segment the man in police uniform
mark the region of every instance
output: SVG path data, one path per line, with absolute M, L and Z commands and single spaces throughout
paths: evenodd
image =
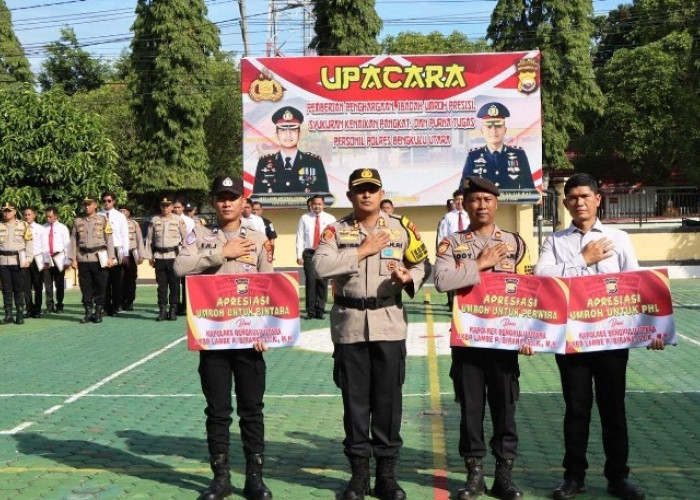
M 462 180 L 469 176 L 481 177 L 491 180 L 500 190 L 521 189 L 535 189 L 527 155 L 523 149 L 519 147 L 505 145 L 504 141 L 507 130 L 504 119 L 510 116 L 510 112 L 503 104 L 496 102 L 489 102 L 481 107 L 476 116 L 482 120 L 482 132 L 487 145 L 469 151 L 462 174 Z
M 518 438 L 515 420 L 516 403 L 519 395 L 519 378 L 518 351 L 467 347 L 452 347 L 452 364 L 450 372 L 461 411 L 459 453 L 464 459 L 468 474 L 466 483 L 456 496 L 461 500 L 474 500 L 486 491 L 482 462 L 487 450 L 484 438 L 483 421 L 487 398 L 493 423 L 493 435 L 490 441 L 491 450 L 496 459 L 495 479 L 491 492 L 494 496 L 509 500 L 522 498 L 523 494 L 512 481 L 511 470 L 517 455 Z M 494 223 L 498 205 L 499 189 L 489 180 L 477 177 L 467 177 L 463 183 L 464 206 L 469 218 L 469 227 L 445 237 L 438 245 L 434 277 L 436 289 L 441 292 L 460 289 L 480 283 L 479 272 L 496 272 L 526 274 L 532 273 L 528 250 L 520 235 L 502 230 Z M 520 347 L 520 354 L 533 355 L 532 348 L 526 345 Z
M 334 345 L 334 382 L 341 389 L 344 409 L 344 451 L 351 465 L 352 479 L 341 497 L 345 500 L 363 499 L 369 492 L 369 461 L 373 454 L 377 462 L 374 495 L 380 499 L 399 500 L 407 498 L 395 479 L 395 467 L 401 448 L 402 386 L 405 374 L 407 315 L 402 303 L 402 290 L 412 298 L 430 274 L 427 250 L 413 224 L 404 217 L 380 212 L 380 203 L 384 194 L 379 173 L 374 169 L 357 169 L 350 175 L 347 196 L 353 207 L 353 213 L 327 226 L 313 258 L 314 270 L 321 279 L 333 278 L 335 294 L 331 315 L 331 334 Z
M 16 220 L 16 208 L 13 203 L 6 202 L 2 208 L 3 216 L 3 221 L 0 225 L 0 281 L 2 285 L 2 289 L 5 315 L 2 324 L 8 324 L 14 321 L 17 325 L 24 323 L 24 292 L 25 288 L 24 269 L 28 268 L 32 260 L 33 243 L 31 230 L 26 222 Z M 16 315 L 13 320 L 13 298 Z
M 150 265 L 155 268 L 157 287 L 159 314 L 156 319 L 158 321 L 169 320 L 173 321 L 177 319 L 177 314 L 179 298 L 180 281 L 174 270 L 174 263 L 187 233 L 185 222 L 181 217 L 173 213 L 173 201 L 166 197 L 160 201 L 161 214 L 153 217 L 149 223 L 144 252 L 144 258 L 149 260 Z
M 246 476 L 243 494 L 250 500 L 266 500 L 272 498 L 272 493 L 263 482 L 264 442 L 263 397 L 265 389 L 266 366 L 262 353 L 269 348 L 262 342 L 258 342 L 251 349 L 200 350 L 199 372 L 203 392 L 208 403 L 205 411 L 208 448 L 214 479 L 200 497 L 206 500 L 218 500 L 232 493 L 229 466 L 230 426 L 232 422 L 232 373 L 234 380 L 241 438 L 246 459 Z M 246 228 L 241 225 L 243 183 L 241 178 L 219 177 L 213 182 L 211 203 L 217 214 L 217 226 L 211 230 L 198 223 L 189 235 L 175 262 L 175 270 L 178 276 L 197 274 L 236 274 L 274 271 L 272 247 L 264 234 Z
M 76 218 L 71 233 L 71 241 L 67 255 L 67 260 L 79 273 L 79 284 L 81 291 L 85 314 L 80 322 L 84 324 L 90 322 L 101 323 L 103 318 L 106 287 L 108 275 L 107 268 L 114 264 L 114 249 L 111 226 L 107 218 L 97 213 L 97 197 L 86 196 L 83 202 L 85 216 Z
M 122 277 L 122 309 L 125 311 L 132 311 L 136 293 L 136 282 L 138 275 L 138 266 L 143 262 L 144 248 L 144 243 L 141 229 L 137 221 L 133 219 L 132 207 L 124 206 L 118 210 L 125 216 L 127 221 L 128 237 L 128 259 L 124 267 L 124 271 Z
M 258 162 L 253 190 L 254 194 L 277 193 L 296 193 L 300 194 L 317 193 L 328 193 L 329 187 L 324 165 L 319 155 L 298 151 L 298 144 L 300 136 L 300 127 L 304 119 L 303 115 L 297 108 L 286 106 L 276 111 L 272 116 L 272 121 L 275 125 L 277 138 L 280 148 L 278 152 L 261 157 Z

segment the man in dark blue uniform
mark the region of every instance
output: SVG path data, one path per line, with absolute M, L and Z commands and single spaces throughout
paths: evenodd
M 253 190 L 254 194 L 279 193 L 289 194 L 294 193 L 328 193 L 329 187 L 324 165 L 319 155 L 298 151 L 298 144 L 300 136 L 300 127 L 304 119 L 303 114 L 297 108 L 286 106 L 276 111 L 272 116 L 272 121 L 276 127 L 276 133 L 280 148 L 278 152 L 261 157 L 258 162 Z
M 490 102 L 483 105 L 479 110 L 476 116 L 482 120 L 482 132 L 486 141 L 486 146 L 475 148 L 469 151 L 462 174 L 461 183 L 469 176 L 483 177 L 492 181 L 500 190 L 519 189 L 535 189 L 532 174 L 526 153 L 522 148 L 504 145 L 504 140 L 506 133 L 505 118 L 510 117 L 510 112 L 503 104 L 496 102 Z

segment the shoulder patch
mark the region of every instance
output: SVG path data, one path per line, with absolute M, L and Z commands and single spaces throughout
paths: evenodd
M 437 252 L 440 256 L 446 253 L 449 249 L 451 245 L 450 244 L 449 240 L 445 237 L 440 243 L 438 247 Z
M 264 250 L 265 249 L 267 256 L 267 261 L 272 264 L 274 257 L 274 247 L 270 241 L 266 240 L 263 245 Z
M 333 239 L 335 235 L 335 227 L 332 225 L 327 225 L 322 234 L 322 240 L 325 241 L 329 241 Z
M 187 236 L 184 243 L 187 245 L 189 245 L 193 244 L 196 240 L 196 235 L 194 230 L 187 235 Z

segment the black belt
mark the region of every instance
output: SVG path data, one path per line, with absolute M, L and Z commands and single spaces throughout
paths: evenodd
M 0 256 L 11 256 L 18 257 L 18 251 L 0 251 Z
M 334 303 L 340 306 L 361 310 L 374 310 L 395 305 L 402 306 L 402 298 L 400 294 L 399 295 L 382 298 L 375 297 L 365 298 L 354 298 L 342 296 L 334 296 Z
M 171 247 L 154 247 L 154 251 L 156 252 L 163 253 L 167 253 L 171 252 L 178 251 L 179 247 L 180 246 L 175 246 Z
M 79 247 L 79 251 L 82 253 L 91 253 L 107 249 L 107 246 L 103 245 L 102 246 L 90 247 Z

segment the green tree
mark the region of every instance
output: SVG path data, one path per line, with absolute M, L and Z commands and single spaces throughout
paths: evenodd
M 34 80 L 29 63 L 25 55 L 24 50 L 14 32 L 10 12 L 4 0 L 0 0 L 0 83 L 7 82 L 15 82 L 30 83 Z
M 14 202 L 21 207 L 32 205 L 43 207 L 56 204 L 63 219 L 69 221 L 74 218 L 76 209 L 86 194 L 97 195 L 105 189 L 114 190 L 124 198 L 114 166 L 117 158 L 113 146 L 99 123 L 97 115 L 76 109 L 69 98 L 60 92 L 37 93 L 27 84 L 0 89 L 0 155 L 0 184 L 3 188 L 2 199 Z
M 375 0 L 314 0 L 315 30 L 316 34 L 309 47 L 315 49 L 319 55 L 348 55 L 379 54 L 380 48 L 377 37 L 382 27 L 382 22 L 374 8 Z
M 232 54 L 221 54 L 212 64 L 212 84 L 210 92 L 212 103 L 211 111 L 205 121 L 206 142 L 211 166 L 209 173 L 210 178 L 224 174 L 229 175 L 233 174 L 240 175 L 242 171 L 242 113 L 241 84 L 239 68 Z
M 68 96 L 80 91 L 88 91 L 96 89 L 105 84 L 111 77 L 113 73 L 109 65 L 94 58 L 86 51 L 80 47 L 73 28 L 62 28 L 60 40 L 49 44 L 45 48 L 48 55 L 42 64 L 43 71 L 39 72 L 39 83 L 43 91 L 50 90 L 55 87 L 60 87 Z
M 591 0 L 498 0 L 487 31 L 487 38 L 491 40 L 496 51 L 503 51 L 540 49 L 542 53 L 541 74 L 542 86 L 543 134 L 543 162 L 546 167 L 556 169 L 572 168 L 566 154 L 572 135 L 582 134 L 585 115 L 602 111 L 603 97 L 594 77 L 591 55 L 591 41 L 594 31 Z
M 469 53 L 492 52 L 493 48 L 483 39 L 479 39 L 473 42 L 464 34 L 455 30 L 447 36 L 437 31 L 434 31 L 428 34 L 423 34 L 416 32 L 401 32 L 394 36 L 389 35 L 382 42 L 382 52 L 386 54 L 454 54 Z
M 165 191 L 175 192 L 186 189 L 206 190 L 208 186 L 207 174 L 209 163 L 205 141 L 204 122 L 210 111 L 210 99 L 207 92 L 211 85 L 210 58 L 218 52 L 220 44 L 217 27 L 206 19 L 207 10 L 203 0 L 139 0 L 136 9 L 136 19 L 133 25 L 130 89 L 133 95 L 133 106 L 139 136 L 137 156 L 139 170 L 134 173 L 134 181 L 142 192 L 159 193 Z
M 617 50 L 601 72 L 601 81 L 608 103 L 601 121 L 599 139 L 606 146 L 601 152 L 603 157 L 617 156 L 627 164 L 625 168 L 636 178 L 652 185 L 667 185 L 673 171 L 683 174 L 690 179 L 700 180 L 696 163 L 698 148 L 700 144 L 700 103 L 693 87 L 694 76 L 687 72 L 688 60 L 692 45 L 692 37 L 686 33 L 674 33 L 666 36 L 661 40 L 632 49 Z

